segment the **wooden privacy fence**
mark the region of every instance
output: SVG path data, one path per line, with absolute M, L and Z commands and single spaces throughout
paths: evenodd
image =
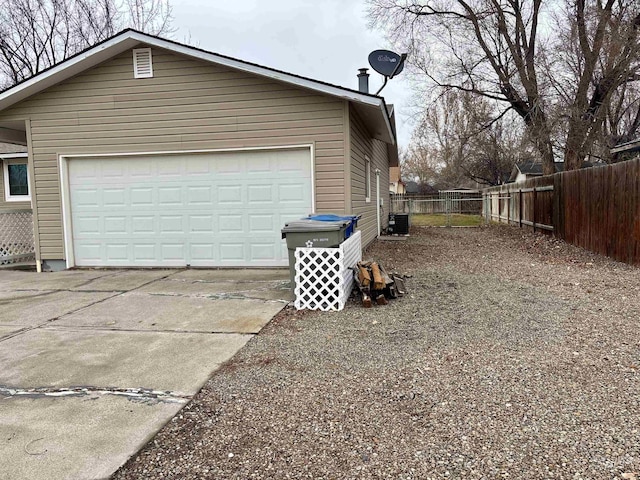
M 508 184 L 483 190 L 483 214 L 485 219 L 548 231 L 567 242 L 627 263 L 640 264 L 640 158 L 607 166 L 564 172 L 549 176 L 538 177 L 519 184 Z
M 507 223 L 514 225 L 531 227 L 535 230 L 554 231 L 553 211 L 554 187 L 553 176 L 534 178 L 524 183 L 504 185 L 487 189 L 483 192 L 483 217 L 488 220 Z

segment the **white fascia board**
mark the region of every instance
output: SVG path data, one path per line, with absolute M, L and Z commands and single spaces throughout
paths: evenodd
M 384 100 L 381 100 L 381 105 L 380 106 L 390 137 L 391 141 L 390 145 L 396 145 L 396 141 L 394 131 L 391 125 L 390 120 L 390 113 L 387 113 L 387 109 Z
M 0 153 L 0 159 L 13 159 L 28 158 L 28 153 L 26 152 L 19 152 L 17 153 Z

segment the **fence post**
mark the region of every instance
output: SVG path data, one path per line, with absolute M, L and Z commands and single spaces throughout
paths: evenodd
M 486 195 L 487 195 L 484 191 L 482 194 L 482 207 L 483 217 L 486 225 L 487 221 L 487 210 Z
M 522 218 L 523 206 L 523 202 L 522 189 L 519 189 L 519 211 L 518 215 L 519 221 L 519 227 L 522 228 Z
M 563 226 L 563 215 L 561 193 L 562 195 L 562 175 L 557 173 L 554 177 L 553 200 L 553 226 L 554 228 L 553 235 L 560 238 L 563 238 L 564 227 Z
M 506 198 L 507 204 L 507 225 L 510 225 L 510 212 L 512 203 L 511 200 L 511 193 L 508 189 L 507 192 L 508 194 Z
M 532 220 L 533 226 L 533 231 L 535 234 L 536 230 L 536 208 L 537 192 L 535 186 L 533 188 L 533 222 Z
M 489 223 L 493 221 L 493 192 L 489 192 L 488 196 L 489 198 L 489 215 L 487 218 L 487 223 Z

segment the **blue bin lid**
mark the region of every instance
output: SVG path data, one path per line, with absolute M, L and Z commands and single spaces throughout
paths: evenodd
M 345 216 L 341 216 L 333 214 L 317 214 L 315 215 L 309 215 L 309 219 L 317 221 L 327 222 L 346 221 L 352 222 L 359 219 L 360 217 L 359 215 Z

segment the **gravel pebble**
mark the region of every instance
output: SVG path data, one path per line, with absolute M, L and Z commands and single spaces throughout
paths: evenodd
M 492 225 L 473 229 L 415 228 L 406 242 L 376 242 L 365 254 L 382 262 L 386 269 L 413 275 L 407 281 L 410 294 L 387 305 L 364 310 L 354 298 L 341 313 L 298 312 L 288 307 L 212 377 L 198 395 L 115 475 L 115 479 L 160 478 L 200 479 L 375 478 L 415 479 L 446 478 L 608 479 L 636 478 L 640 469 L 640 269 L 589 253 L 544 235 L 528 233 L 518 228 Z

